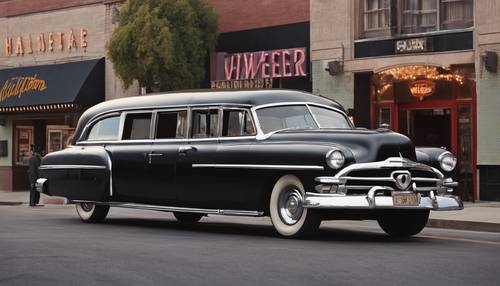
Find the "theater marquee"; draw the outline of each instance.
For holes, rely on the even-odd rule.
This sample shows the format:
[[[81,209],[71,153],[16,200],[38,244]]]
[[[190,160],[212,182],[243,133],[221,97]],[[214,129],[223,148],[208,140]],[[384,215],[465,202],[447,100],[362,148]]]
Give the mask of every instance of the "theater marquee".
[[[212,88],[272,88],[272,79],[278,78],[301,77],[306,77],[306,48],[293,48],[287,49],[230,54],[226,53],[214,53],[211,57],[211,84]]]

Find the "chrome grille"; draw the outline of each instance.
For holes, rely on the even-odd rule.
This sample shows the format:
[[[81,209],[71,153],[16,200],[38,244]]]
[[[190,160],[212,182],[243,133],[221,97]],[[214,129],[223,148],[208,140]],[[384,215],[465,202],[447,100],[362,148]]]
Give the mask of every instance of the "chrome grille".
[[[406,168],[383,168],[381,169],[372,169],[354,170],[342,175],[341,179],[345,180],[345,186],[347,194],[366,194],[371,187],[376,186],[388,187],[395,190],[399,190],[392,175],[393,172],[402,171],[408,171],[411,175],[412,178],[411,183],[416,185],[416,191],[425,192],[438,189],[438,184],[441,180],[436,173],[430,170],[426,170]]]

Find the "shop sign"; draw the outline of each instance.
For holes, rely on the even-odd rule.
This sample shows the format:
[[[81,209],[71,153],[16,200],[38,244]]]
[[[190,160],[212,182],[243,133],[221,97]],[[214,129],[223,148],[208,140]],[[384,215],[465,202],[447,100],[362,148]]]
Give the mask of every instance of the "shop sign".
[[[435,82],[430,80],[418,80],[411,82],[409,85],[410,91],[412,95],[413,96],[421,98],[432,95],[435,91]]]
[[[415,53],[432,51],[433,47],[432,46],[432,38],[414,38],[412,39],[407,39],[397,40],[395,49],[397,54],[408,53]]]
[[[278,50],[228,54],[229,53],[216,53],[211,56],[211,77],[212,81],[222,81],[268,79],[286,77],[302,77],[306,76],[306,48],[294,48],[290,49],[284,49]]]
[[[7,37],[4,39],[5,55],[10,56],[14,55],[18,56],[22,56],[26,54],[40,53],[53,52],[53,51],[76,50],[80,47],[85,52],[88,45],[87,37],[88,33],[86,29],[81,28],[80,30],[75,32],[71,28],[67,33],[63,32],[58,32],[40,33],[34,37],[30,34],[25,36]]]
[[[35,91],[43,91],[47,89],[46,80],[38,79],[36,74],[32,76],[14,77],[6,80],[1,87],[0,92],[0,103],[11,97],[20,97],[24,94],[28,92]]]
[[[221,81],[211,81],[211,89],[269,89],[273,87],[273,81],[270,77],[265,79],[251,79],[243,80]]]

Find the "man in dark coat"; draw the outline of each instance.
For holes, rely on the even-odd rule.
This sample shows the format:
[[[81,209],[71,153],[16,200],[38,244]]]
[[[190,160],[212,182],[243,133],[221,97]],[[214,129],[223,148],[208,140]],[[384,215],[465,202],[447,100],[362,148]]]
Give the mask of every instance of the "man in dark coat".
[[[40,193],[36,190],[36,186],[35,185],[36,181],[39,177],[39,167],[41,163],[41,156],[39,153],[39,147],[33,144],[32,143],[31,148],[32,155],[29,161],[29,167],[28,172],[30,184],[30,206],[34,207],[34,206],[38,205],[40,197]]]

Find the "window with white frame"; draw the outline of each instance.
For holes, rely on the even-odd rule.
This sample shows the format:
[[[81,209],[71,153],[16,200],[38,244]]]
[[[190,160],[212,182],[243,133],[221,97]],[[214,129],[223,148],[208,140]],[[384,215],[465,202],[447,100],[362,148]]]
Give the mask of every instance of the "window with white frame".
[[[372,37],[421,33],[443,30],[461,29],[473,27],[473,22],[474,0],[361,0],[363,4],[362,16],[364,31],[363,37]]]
[[[364,19],[364,27],[365,31],[381,30],[385,29],[390,28],[390,0],[365,0]]]

